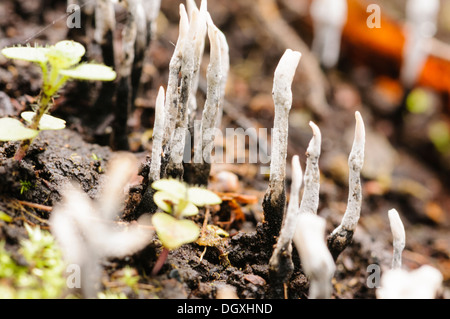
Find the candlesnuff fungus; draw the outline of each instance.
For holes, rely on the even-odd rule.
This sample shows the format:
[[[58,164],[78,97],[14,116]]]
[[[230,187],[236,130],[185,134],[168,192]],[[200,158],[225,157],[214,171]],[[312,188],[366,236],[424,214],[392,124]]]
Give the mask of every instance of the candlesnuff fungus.
[[[114,31],[116,27],[114,0],[99,0],[94,2],[95,10],[95,24],[94,39],[96,44],[100,46],[103,63],[110,67],[115,68],[115,60]],[[111,107],[116,89],[116,83],[111,81],[103,84],[97,98],[91,113],[95,114],[95,119],[97,123],[103,122],[111,113]],[[84,34],[83,39],[88,39],[86,30],[81,30]],[[74,33],[73,29],[72,27],[69,32]],[[87,19],[87,17],[82,17],[79,19]]]
[[[322,65],[327,68],[331,68],[335,66],[339,59],[341,38],[342,30],[347,19],[347,0],[314,0],[311,5],[310,11],[313,22],[314,34],[312,50],[319,59]]]
[[[143,0],[144,11],[146,15],[147,26],[148,28],[147,34],[149,38],[147,42],[148,45],[151,41],[151,39],[156,30],[157,25],[156,24],[156,20],[158,16],[160,9],[161,4],[161,0],[145,0],[144,2]]]
[[[402,222],[398,213],[396,209],[391,209],[388,213],[390,224],[391,229],[393,237],[393,252],[392,269],[401,268],[402,262],[402,253],[405,246],[405,230]]]
[[[225,101],[225,94],[228,77],[229,69],[230,67],[229,48],[226,37],[223,32],[219,30],[220,43],[221,57],[221,64],[222,68],[221,75],[222,73],[221,82],[221,94],[220,92],[221,97],[219,105],[219,109],[217,113],[216,124],[219,128],[222,120],[223,110],[223,104]]]
[[[439,0],[430,0],[426,1],[420,0],[409,0],[406,4],[406,16],[405,43],[403,51],[403,62],[400,77],[404,85],[408,88],[412,88],[420,74],[423,68],[429,53],[430,40],[437,31],[437,23],[440,3]]]
[[[121,150],[126,150],[129,148],[128,137],[128,119],[132,111],[134,94],[132,78],[134,63],[136,56],[136,49],[138,37],[142,37],[142,28],[145,28],[145,19],[141,0],[128,0],[123,2],[127,10],[126,22],[122,31],[122,45],[123,55],[118,70],[120,76],[116,94],[116,100],[114,114],[112,145],[114,149]]]
[[[133,173],[133,168],[137,165],[134,155],[118,153],[116,157],[110,160],[104,182],[104,187],[98,199],[92,200],[81,190],[71,185],[62,190],[63,200],[53,210],[50,219],[51,232],[56,238],[62,249],[66,262],[80,266],[81,272],[81,287],[84,298],[94,298],[101,282],[101,259],[109,257],[123,257],[136,252],[145,247],[151,240],[153,232],[138,225],[127,225],[121,229],[114,221],[120,213],[125,199],[124,188]]]
[[[307,159],[304,177],[304,190],[300,207],[300,213],[310,213],[317,214],[319,202],[320,176],[319,166],[318,163],[321,151],[321,134],[320,129],[311,120],[309,124],[313,131],[313,136],[310,142],[306,152]]]
[[[211,157],[213,150],[217,116],[222,98],[222,74],[221,51],[221,44],[220,31],[214,24],[210,16],[208,15],[207,23],[208,27],[208,35],[210,43],[210,61],[207,72],[207,90],[206,99],[203,110],[200,130],[202,135],[198,139],[197,150],[194,156],[194,167],[201,177],[197,179],[198,183],[203,185],[207,184],[212,160]]]
[[[355,230],[360,217],[362,197],[360,174],[364,161],[365,129],[363,120],[358,110],[355,114],[356,121],[355,134],[352,149],[348,158],[349,172],[349,190],[347,207],[340,225],[327,237],[328,246],[335,261],[339,255],[351,242]]]
[[[189,127],[193,127],[193,123],[197,108],[197,103],[196,94],[198,89],[200,74],[200,67],[204,51],[205,41],[207,30],[207,26],[206,22],[207,18],[207,0],[202,0],[200,6],[199,10],[196,5],[194,0],[187,0],[186,2],[188,15],[191,22],[193,18],[193,12],[195,11],[198,17],[198,22],[197,38],[195,42],[194,62],[193,79],[192,88],[190,93],[188,111],[189,123]]]
[[[291,87],[295,72],[301,57],[300,52],[287,49],[281,58],[275,70],[273,88],[272,92],[275,108],[274,126],[272,136],[272,144],[269,185],[264,197],[263,202],[264,217],[269,231],[268,238],[273,238],[279,235],[284,213],[285,203],[285,177],[289,122],[288,124],[289,113],[292,103],[292,94]]]
[[[165,165],[168,161],[170,154],[171,139],[175,129],[175,125],[178,111],[178,79],[181,67],[182,59],[182,50],[188,29],[189,29],[189,22],[186,10],[184,5],[180,4],[179,14],[180,12],[179,35],[175,48],[169,64],[169,70],[168,83],[166,91],[165,108],[165,127],[163,136],[164,158],[164,168],[165,170]]]
[[[292,260],[292,240],[295,232],[299,210],[299,194],[303,176],[299,158],[296,154],[292,159],[292,178],[289,203],[279,236],[273,253],[269,262],[269,273],[272,284],[275,288],[275,293],[277,298],[283,298],[283,285],[286,283],[293,271],[294,267]]]
[[[331,297],[332,291],[332,279],[336,267],[333,259],[327,247],[324,239],[324,235],[326,224],[325,220],[320,216],[313,214],[300,214],[298,218],[295,234],[293,240],[299,253],[303,271],[308,277],[310,281],[310,285],[308,298],[313,299],[326,299]]]
[[[282,285],[287,282],[294,269],[291,252],[292,248],[291,244],[295,231],[299,214],[307,212],[317,214],[319,197],[320,177],[318,162],[321,150],[321,136],[320,129],[312,121],[309,124],[313,131],[313,135],[306,152],[307,158],[306,169],[303,177],[302,172],[298,156],[294,156],[292,160],[292,181],[289,205],[283,221],[282,227],[272,256],[269,263],[269,272],[276,297],[281,299],[282,295]],[[303,178],[305,184],[301,203],[299,208],[299,193]]]
[[[114,6],[113,0],[99,0],[95,2],[95,27],[94,38],[96,42],[101,46],[103,61],[108,66],[114,67],[115,63],[114,58],[114,50],[113,33],[115,29],[116,25]]]
[[[89,63],[80,63],[81,59],[85,53],[85,49],[83,45],[74,41],[60,41],[54,45],[45,47],[34,46],[36,47],[26,46],[10,47],[2,49],[1,53],[8,58],[27,61],[36,63],[41,67],[43,79],[42,87],[36,108],[31,117],[28,112],[24,113],[22,117],[30,124],[25,128],[18,120],[7,118],[0,119],[0,141],[22,140],[22,141],[14,157],[17,160],[22,160],[31,144],[34,139],[42,129],[59,129],[64,128],[64,121],[53,117],[47,114],[50,108],[52,99],[61,87],[69,80],[74,79],[81,80],[104,81],[111,81],[116,78],[116,74],[111,68],[101,64]]]
[[[429,265],[424,265],[417,269],[410,271],[401,269],[402,261],[402,252],[405,246],[405,230],[397,210],[392,209],[388,211],[388,215],[393,236],[393,253],[392,268],[384,273],[381,278],[381,285],[376,291],[376,295],[378,299],[432,299],[436,298],[442,287],[443,280],[443,276],[439,270]]]
[[[167,175],[176,178],[182,178],[184,173],[183,164],[183,158],[185,150],[185,144],[189,121],[189,101],[192,89],[194,72],[197,59],[196,56],[196,46],[199,39],[199,32],[202,28],[201,24],[207,22],[198,16],[202,13],[193,10],[191,19],[189,22],[189,28],[183,39],[183,44],[181,48],[181,64],[179,70],[180,80],[173,84],[177,85],[176,106],[174,129],[171,134],[168,157],[169,156],[166,172]]]
[[[155,181],[160,179],[161,161],[162,151],[163,135],[165,122],[164,101],[164,88],[161,86],[159,89],[158,94],[156,99],[155,110],[155,117],[153,129],[151,164],[150,163],[149,181]]]

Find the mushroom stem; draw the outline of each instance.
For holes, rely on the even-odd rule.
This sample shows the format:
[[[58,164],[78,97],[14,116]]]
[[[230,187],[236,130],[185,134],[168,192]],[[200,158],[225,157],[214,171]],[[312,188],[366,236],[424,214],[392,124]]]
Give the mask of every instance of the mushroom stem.
[[[153,135],[152,152],[150,169],[149,176],[149,185],[154,181],[160,179],[161,171],[161,162],[162,150],[163,134],[165,122],[164,103],[164,88],[161,86],[158,93],[155,106],[155,118],[153,130]]]
[[[282,298],[284,294],[283,284],[287,282],[287,281],[293,273],[294,267],[292,260],[292,240],[295,232],[299,210],[299,194],[302,181],[302,170],[300,164],[299,158],[296,154],[292,159],[292,178],[290,194],[290,198],[286,214],[278,240],[271,258],[269,262],[269,273],[270,279],[274,288],[274,293],[276,298]]]
[[[402,222],[398,213],[396,209],[391,209],[388,213],[389,220],[392,233],[393,237],[393,252],[392,269],[401,268],[402,262],[402,253],[405,246],[405,230]]]
[[[300,213],[304,213],[306,212],[316,214],[318,209],[319,201],[320,177],[319,165],[318,164],[321,151],[321,134],[320,130],[316,124],[311,121],[309,124],[313,131],[313,136],[310,142],[306,152],[307,159],[305,171],[304,180],[305,185],[302,200],[300,206]]]
[[[167,177],[166,168],[170,158],[173,136],[175,131],[175,127],[177,119],[178,109],[178,92],[179,74],[181,70],[182,60],[182,51],[189,28],[188,16],[184,5],[180,4],[179,14],[180,12],[179,34],[175,49],[169,64],[169,72],[168,83],[166,91],[165,108],[165,126],[163,138],[163,156],[161,172],[164,177]]]
[[[274,244],[274,239],[279,234],[283,218],[285,205],[285,177],[287,150],[289,118],[289,113],[292,103],[292,95],[291,86],[295,72],[301,57],[301,53],[287,49],[281,58],[275,71],[273,89],[272,93],[275,107],[275,112],[274,125],[272,139],[272,145],[269,186],[265,194],[263,201],[264,218],[268,228],[268,236],[270,244]]]
[[[352,241],[353,235],[360,217],[362,198],[360,174],[364,161],[365,129],[363,120],[358,110],[355,114],[356,122],[354,142],[349,156],[348,163],[350,171],[349,176],[349,190],[347,208],[341,223],[328,237],[327,242],[334,259],[336,260],[339,255]]]

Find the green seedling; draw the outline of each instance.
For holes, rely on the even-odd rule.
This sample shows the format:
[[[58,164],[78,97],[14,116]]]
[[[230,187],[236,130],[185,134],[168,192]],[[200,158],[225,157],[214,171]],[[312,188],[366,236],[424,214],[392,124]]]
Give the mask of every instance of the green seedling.
[[[21,186],[20,193],[21,195],[28,191],[29,190],[33,187],[33,184],[29,181],[25,181],[21,180],[19,181]]]
[[[0,240],[0,299],[39,299],[50,298],[52,299],[61,297],[65,290],[66,281],[64,275],[64,271],[66,266],[63,261],[62,254],[53,237],[48,231],[44,231],[37,227],[33,228],[25,224],[29,238],[21,240],[19,252],[23,257],[25,262],[18,263],[5,248],[5,242]]]
[[[198,214],[198,207],[220,204],[222,200],[216,194],[206,189],[198,187],[191,187],[175,179],[164,179],[153,182],[152,187],[158,191],[154,195],[154,203],[164,212],[156,212],[152,218],[152,223],[161,242],[164,248],[158,259],[153,270],[152,274],[156,275],[164,263],[169,251],[176,249],[185,244],[193,242],[198,239],[200,232],[199,226],[195,222],[183,218]]]
[[[37,46],[22,46],[5,48],[0,52],[8,58],[27,61],[35,63],[41,67],[43,80],[41,91],[34,111],[22,112],[21,117],[28,123],[25,127],[20,120],[9,118],[0,118],[0,141],[22,141],[15,155],[15,160],[21,160],[25,155],[34,138],[38,135],[40,130],[59,130],[65,128],[65,121],[47,114],[51,106],[52,99],[68,80],[113,81],[116,77],[115,71],[111,68],[102,64],[90,63],[79,63],[86,52],[84,46],[77,42],[65,40],[57,43],[55,45],[43,47]]]

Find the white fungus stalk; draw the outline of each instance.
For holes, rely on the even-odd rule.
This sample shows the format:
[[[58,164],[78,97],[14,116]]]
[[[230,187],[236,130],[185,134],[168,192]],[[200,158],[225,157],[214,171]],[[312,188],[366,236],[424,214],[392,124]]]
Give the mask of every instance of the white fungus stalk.
[[[410,88],[415,84],[423,68],[429,54],[430,40],[435,34],[437,30],[437,21],[439,10],[439,0],[430,0],[426,1],[420,0],[408,0],[406,7],[406,14],[405,43],[403,51],[403,63],[400,76],[404,85]]]
[[[338,61],[340,53],[340,47],[342,32],[344,26],[347,19],[347,0],[314,0],[311,5],[310,11],[313,22],[314,34],[312,49],[313,53],[318,57],[322,65],[328,68],[334,67]]]
[[[219,30],[213,23],[209,15],[208,16],[208,35],[210,43],[210,60],[207,72],[207,92],[205,104],[203,109],[201,125],[201,139],[197,139],[202,143],[201,148],[202,151],[195,155],[202,158],[195,158],[195,163],[204,163],[211,164],[211,157],[214,140],[214,131],[217,123],[215,123],[221,99],[221,80],[222,76],[221,55],[220,45],[221,45]]]
[[[97,43],[103,46],[108,38],[107,34],[115,29],[115,16],[114,5],[111,0],[99,0],[95,2],[95,27],[94,38]]]
[[[302,171],[298,155],[292,157],[292,178],[289,203],[277,243],[269,262],[269,272],[273,286],[278,288],[276,292],[276,298],[281,298],[283,290],[281,285],[286,283],[293,271],[294,267],[292,261],[292,241],[296,228],[299,211],[299,194],[302,183]]]
[[[280,60],[275,71],[273,89],[272,93],[275,107],[275,112],[271,158],[270,171],[270,182],[273,188],[281,189],[284,184],[286,163],[288,134],[288,124],[289,114],[292,104],[292,94],[291,87],[295,73],[297,67],[301,57],[301,53],[287,49]]]
[[[402,262],[402,253],[405,246],[405,231],[404,226],[396,209],[391,209],[388,213],[392,235],[393,235],[393,252],[392,269],[401,268]]]
[[[308,298],[313,299],[327,299],[331,297],[332,291],[332,280],[336,267],[333,258],[328,250],[324,240],[324,235],[326,224],[325,220],[320,216],[313,214],[301,214],[298,218],[296,230],[293,240],[299,254],[303,271],[310,281],[310,285]]]
[[[170,142],[174,133],[178,110],[178,89],[179,73],[181,68],[182,58],[182,50],[189,26],[188,16],[184,5],[180,4],[179,13],[180,11],[179,34],[178,39],[172,56],[169,65],[169,72],[168,83],[166,92],[165,107],[165,127],[163,141],[165,155],[169,156],[170,152]]]
[[[192,18],[189,24],[188,34],[186,35],[181,53],[182,57],[180,72],[181,77],[177,102],[177,108],[178,108],[174,134],[170,146],[170,156],[168,168],[168,174],[173,177],[177,178],[181,178],[183,174],[183,167],[182,163],[185,149],[185,144],[188,127],[188,107],[191,94],[193,79],[193,75],[195,67],[195,46],[199,28],[198,20],[199,14],[194,10],[192,14]]]
[[[320,177],[319,163],[319,159],[321,151],[321,133],[319,128],[316,124],[311,121],[309,124],[313,131],[313,136],[308,146],[306,154],[307,158],[305,171],[304,178],[304,190],[302,199],[300,207],[300,213],[310,213],[317,214],[319,203]]]
[[[127,6],[127,17],[126,22],[122,31],[122,48],[123,54],[121,62],[117,69],[120,76],[116,92],[115,114],[113,126],[113,139],[112,144],[115,149],[126,150],[129,148],[128,137],[128,118],[131,112],[132,108],[133,89],[132,86],[132,77],[133,63],[135,59],[135,46],[137,35],[137,28],[135,12],[133,8],[133,1],[123,3]]]
[[[139,89],[143,66],[144,66],[145,52],[149,44],[147,41],[150,39],[148,35],[148,29],[147,20],[143,3],[148,0],[128,0],[129,9],[132,13],[135,21],[137,34],[136,33],[135,50],[135,55],[133,63],[132,76],[132,106],[134,106],[134,101],[137,96],[138,89]]]
[[[156,30],[156,24],[155,22],[159,14],[161,4],[161,0],[143,0],[144,12],[145,12],[148,30],[147,32],[150,38],[152,38]]]
[[[197,32],[195,40],[194,63],[194,68],[192,78],[192,85],[191,94],[189,100],[189,106],[188,110],[190,127],[196,115],[197,105],[196,94],[198,89],[200,73],[200,67],[204,51],[205,41],[207,30],[207,0],[202,0],[199,10],[196,5],[194,0],[187,0],[187,9],[191,22],[193,18],[193,12],[195,11],[198,17],[196,21],[197,25]]]
[[[269,228],[268,238],[271,238],[279,235],[280,230],[284,213],[285,199],[285,178],[289,120],[289,113],[292,103],[292,93],[291,88],[296,69],[301,57],[301,53],[287,49],[281,58],[275,71],[273,89],[272,93],[275,107],[275,111],[274,126],[272,134],[272,146],[270,170],[269,186],[265,194],[263,202],[264,216]]]
[[[360,113],[358,111],[354,113],[356,119],[355,134],[352,149],[350,153],[348,161],[349,169],[349,190],[347,207],[340,225],[332,232],[328,238],[328,245],[335,259],[336,259],[342,250],[344,250],[351,241],[360,217],[362,197],[360,174],[364,161],[365,133],[364,123]]]
[[[155,110],[155,119],[153,128],[151,165],[150,164],[149,180],[155,181],[160,179],[161,161],[162,151],[163,135],[165,122],[164,101],[164,89],[161,85],[156,99]]]
[[[129,6],[127,9],[127,19],[126,23],[122,32],[122,41],[123,61],[120,66],[119,70],[120,74],[123,78],[131,76],[133,60],[134,62],[135,52],[134,48],[137,36],[137,27],[134,12]],[[132,3],[128,4],[131,5]]]
[[[223,113],[223,106],[225,95],[226,88],[230,66],[229,52],[229,48],[226,37],[225,37],[224,33],[219,30],[220,39],[221,41],[220,45],[221,51],[222,78],[221,83],[221,100],[219,104],[219,108],[216,120],[216,127],[220,127],[222,119]]]

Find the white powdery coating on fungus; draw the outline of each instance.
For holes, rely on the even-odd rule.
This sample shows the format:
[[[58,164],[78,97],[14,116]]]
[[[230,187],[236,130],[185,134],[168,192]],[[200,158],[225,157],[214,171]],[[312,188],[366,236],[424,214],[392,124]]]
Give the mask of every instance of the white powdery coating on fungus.
[[[175,129],[170,146],[170,162],[180,165],[182,163],[185,149],[186,136],[189,122],[189,102],[191,94],[193,81],[193,76],[195,68],[195,47],[200,27],[198,21],[200,18],[198,11],[193,10],[188,32],[185,38],[181,54],[181,60],[182,58],[180,73],[181,78],[177,103],[177,115]]]
[[[152,153],[150,170],[149,174],[150,180],[154,181],[160,179],[161,158],[162,152],[163,135],[165,122],[164,99],[164,88],[161,86],[159,89],[158,94],[156,99],[155,110],[155,118],[153,130],[153,134]]]
[[[208,35],[210,43],[210,61],[207,72],[207,94],[202,116],[201,128],[202,134],[202,139],[198,139],[202,144],[201,158],[196,158],[196,162],[200,164],[203,160],[207,163],[211,163],[211,157],[214,140],[217,115],[221,99],[221,83],[222,76],[220,31],[213,23],[209,15],[208,16],[207,22],[208,24]]]
[[[391,231],[393,235],[393,243],[394,251],[393,255],[392,268],[400,268],[402,263],[402,259],[401,255],[403,250],[405,246],[405,231],[404,226],[396,209],[391,209],[388,213],[390,223]]]
[[[145,9],[143,3],[149,0],[131,0],[133,1],[128,0],[129,2],[130,10],[133,10],[133,14],[137,30],[136,41],[136,51],[141,52],[145,50],[147,46],[147,34],[148,30],[147,25],[147,19]]]
[[[435,34],[437,30],[437,26],[439,9],[439,0],[431,0],[427,1],[417,0],[409,0],[406,6],[406,10],[405,44],[403,48],[403,63],[401,69],[401,79],[404,85],[411,88],[417,80],[426,62],[429,52],[429,41]]]
[[[207,10],[207,0],[202,0],[199,10],[197,7],[194,0],[187,0],[187,10],[192,24],[194,20],[193,16],[195,10],[197,29],[195,38],[194,51],[194,68],[192,78],[192,88],[190,94],[189,104],[188,108],[189,120],[190,124],[193,120],[197,109],[197,105],[196,94],[198,89],[198,85],[200,76],[200,66],[204,51],[207,28],[206,22],[208,13]]]
[[[304,213],[306,212],[316,214],[318,209],[319,201],[320,179],[320,174],[319,167],[318,163],[321,151],[321,134],[320,130],[317,125],[311,122],[309,124],[313,131],[313,136],[310,142],[306,152],[307,156],[307,161],[305,170],[304,181],[305,186],[301,203],[300,208],[300,213]]]
[[[282,184],[285,178],[285,174],[287,150],[288,122],[289,113],[292,103],[292,94],[291,87],[295,73],[297,67],[301,57],[301,53],[287,49],[281,58],[275,71],[274,78],[273,89],[272,93],[275,106],[275,114],[272,145],[273,145],[271,162],[270,167],[270,182],[278,184],[273,186],[282,188]]]
[[[105,42],[107,32],[110,31],[112,32],[115,28],[115,21],[116,23],[115,16],[114,5],[111,0],[99,0],[95,2],[95,26],[96,26],[94,34],[94,38],[97,43],[102,44]]]
[[[119,72],[123,78],[129,77],[131,75],[133,62],[135,57],[135,44],[137,36],[137,26],[134,15],[136,12],[132,10],[134,9],[133,2],[131,2],[128,9],[127,16],[127,20],[125,25],[122,31],[122,41],[123,59],[123,63],[119,67]]]
[[[270,262],[271,266],[275,266],[278,261],[279,255],[285,250],[291,251],[291,244],[296,228],[299,210],[298,211],[299,201],[299,194],[302,183],[302,171],[298,155],[294,155],[292,159],[292,178],[289,203],[286,214],[277,244]]]
[[[324,66],[330,68],[337,64],[340,53],[340,47],[342,32],[342,30],[347,19],[347,0],[316,0],[312,2],[310,11],[313,21],[314,37],[312,46],[312,50]]]
[[[161,0],[143,0],[144,11],[145,11],[147,21],[150,23],[154,22],[157,18],[160,12]]]
[[[309,294],[308,298],[313,299],[323,299],[331,297],[332,289],[332,285],[331,281],[336,268],[334,261],[325,243],[324,236],[326,225],[325,219],[314,214],[301,214],[298,218],[296,231],[293,240],[296,247],[299,253],[302,265],[302,268],[311,281],[310,286]]]
[[[348,163],[350,171],[349,174],[349,191],[347,208],[343,218],[341,224],[334,232],[343,229],[351,231],[355,230],[360,217],[362,198],[360,174],[364,162],[365,130],[364,123],[360,113],[357,111],[355,114],[356,121],[354,142],[349,156]]]
[[[163,146],[169,148],[175,129],[175,124],[178,112],[178,78],[181,67],[182,59],[181,53],[188,32],[189,26],[188,16],[184,5],[180,4],[179,10],[180,14],[179,30],[179,34],[175,49],[169,64],[169,72],[168,83],[166,91],[165,108],[165,127],[163,141]]]

